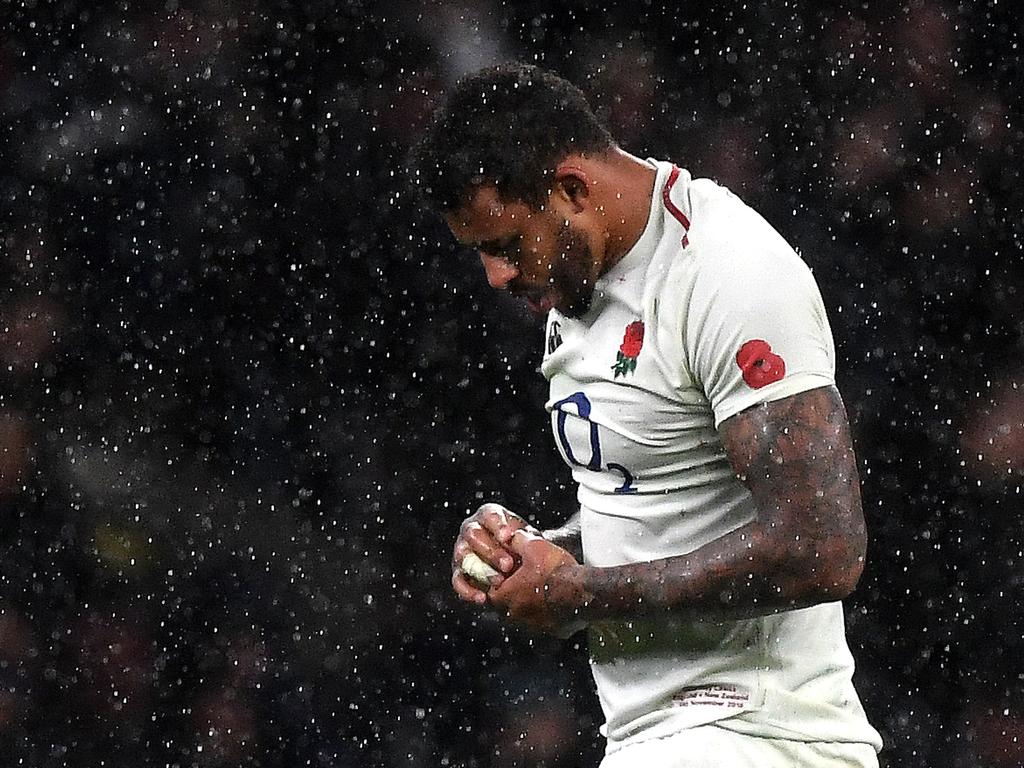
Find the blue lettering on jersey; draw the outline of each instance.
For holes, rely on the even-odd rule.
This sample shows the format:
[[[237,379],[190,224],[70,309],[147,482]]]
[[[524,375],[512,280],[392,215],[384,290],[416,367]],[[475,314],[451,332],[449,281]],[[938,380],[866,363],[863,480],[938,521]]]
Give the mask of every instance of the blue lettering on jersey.
[[[633,485],[634,478],[631,472],[622,465],[611,461],[607,466],[610,469],[619,472],[623,475],[624,481],[622,485],[614,489],[613,493],[620,494],[625,494],[636,493],[637,489]]]
[[[557,436],[567,458],[570,463],[579,466],[583,466],[592,471],[601,471],[602,465],[598,429],[598,425],[590,420],[591,404],[589,400],[583,392],[577,392],[555,403],[553,407],[557,412],[556,428]],[[565,431],[566,419],[568,415],[564,407],[568,405],[574,405],[577,411],[577,415],[588,422],[590,426],[590,440],[591,454],[590,461],[585,465],[578,461],[575,457]]]
[[[590,420],[592,405],[584,392],[577,392],[553,404],[556,424],[556,436],[567,460],[572,465],[584,467],[591,471],[602,471],[602,455],[598,424]],[[575,408],[575,415],[587,422],[589,426],[590,458],[586,465],[576,458],[566,432],[566,423],[570,406]],[[619,494],[637,493],[637,489],[634,485],[634,477],[628,469],[619,463],[609,462],[606,468],[622,474],[624,482],[612,492]]]

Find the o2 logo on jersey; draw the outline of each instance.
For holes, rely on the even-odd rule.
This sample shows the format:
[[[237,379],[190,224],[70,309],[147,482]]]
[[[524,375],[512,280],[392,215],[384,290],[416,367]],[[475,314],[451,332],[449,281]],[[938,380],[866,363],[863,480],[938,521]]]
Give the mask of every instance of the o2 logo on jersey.
[[[623,477],[623,484],[615,488],[613,492],[619,494],[637,493],[632,473],[622,465],[614,462],[603,463],[599,424],[590,420],[592,405],[584,392],[577,392],[553,404],[552,411],[555,422],[555,435],[564,458],[570,465],[583,467],[591,471],[599,472],[606,469],[620,473]],[[576,440],[579,455],[575,450],[567,432],[567,424],[570,416],[582,420],[588,426],[586,440]]]

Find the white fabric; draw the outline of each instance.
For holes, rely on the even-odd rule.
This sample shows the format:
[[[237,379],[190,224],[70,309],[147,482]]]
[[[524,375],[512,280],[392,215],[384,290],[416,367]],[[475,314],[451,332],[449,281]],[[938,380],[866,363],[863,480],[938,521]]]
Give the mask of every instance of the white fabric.
[[[637,244],[597,282],[593,307],[579,320],[550,312],[542,371],[550,383],[549,407],[557,446],[578,481],[584,555],[587,564],[603,567],[686,554],[754,519],[753,499],[731,470],[716,428],[722,421],[755,404],[834,383],[834,347],[821,296],[807,266],[767,222],[727,190],[708,180],[693,180],[669,164],[652,161],[658,172],[649,220]],[[812,741],[849,741],[881,746],[879,736],[867,723],[850,680],[854,665],[845,640],[841,604],[835,603],[747,621],[716,623],[681,619],[605,622],[590,627],[592,667],[605,716],[609,750],[710,722],[757,735]],[[639,322],[644,326],[643,342],[635,361],[622,353],[627,326]],[[763,365],[750,367],[746,380],[736,357],[749,341]],[[785,375],[773,381],[772,371],[782,371],[775,354],[785,362]],[[668,202],[662,195],[671,180]]]
[[[601,768],[761,768],[877,768],[878,762],[874,748],[869,744],[844,742],[810,743],[779,739],[745,737],[713,724],[688,729],[664,738],[646,740],[607,755],[601,763]]]

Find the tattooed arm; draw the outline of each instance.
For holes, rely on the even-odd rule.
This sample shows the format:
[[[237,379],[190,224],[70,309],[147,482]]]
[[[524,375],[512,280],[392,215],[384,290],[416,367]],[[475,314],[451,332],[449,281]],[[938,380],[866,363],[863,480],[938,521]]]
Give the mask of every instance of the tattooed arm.
[[[846,414],[837,389],[824,387],[756,406],[725,421],[719,429],[729,458],[737,474],[751,492],[758,511],[754,521],[688,554],[656,561],[604,568],[582,566],[538,537],[518,535],[512,540],[523,563],[518,572],[535,580],[532,586],[511,577],[491,598],[517,618],[542,630],[557,631],[575,619],[619,618],[670,612],[715,619],[739,618],[772,613],[840,599],[851,593],[863,569],[866,538],[855,459]]]

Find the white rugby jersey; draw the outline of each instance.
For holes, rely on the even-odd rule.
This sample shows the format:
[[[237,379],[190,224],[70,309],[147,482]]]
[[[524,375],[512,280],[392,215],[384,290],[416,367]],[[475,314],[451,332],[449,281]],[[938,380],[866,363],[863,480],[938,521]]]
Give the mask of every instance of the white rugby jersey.
[[[822,299],[807,265],[766,221],[726,189],[709,180],[695,180],[671,164],[653,161],[657,174],[649,221],[635,246],[597,282],[593,304],[585,316],[574,320],[554,310],[548,316],[542,373],[550,381],[549,409],[556,443],[577,481],[585,563],[601,567],[648,561],[687,553],[748,523],[755,515],[752,497],[732,472],[716,428],[722,421],[759,402],[778,399],[834,382],[834,346]],[[749,734],[812,741],[867,742],[880,749],[880,737],[868,723],[851,682],[853,660],[846,643],[841,603],[832,603],[755,619],[731,622],[650,619],[596,622],[590,628],[591,663],[605,717],[609,752],[631,741],[657,737],[710,721]]]

